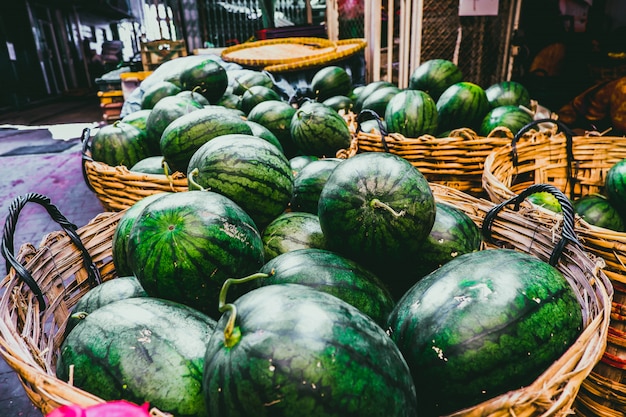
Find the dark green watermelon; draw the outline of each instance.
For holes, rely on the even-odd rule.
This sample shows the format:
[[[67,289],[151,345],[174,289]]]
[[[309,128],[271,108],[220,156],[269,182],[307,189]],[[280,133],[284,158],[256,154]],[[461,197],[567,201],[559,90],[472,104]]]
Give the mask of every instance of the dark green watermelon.
[[[177,171],[187,173],[188,164],[192,156],[203,144],[220,135],[238,133],[252,135],[252,130],[244,119],[231,113],[228,109],[223,108],[219,111],[213,108],[203,108],[195,112],[181,116],[167,126],[161,137],[160,147],[163,156],[169,167],[171,172]]]
[[[228,92],[226,92],[222,97],[216,104],[224,107],[234,109],[241,110],[241,101],[242,97],[240,95],[236,95]]]
[[[605,196],[598,194],[590,194],[579,198],[573,202],[575,212],[588,223],[592,225],[620,232],[625,231],[625,223],[618,210]]]
[[[490,106],[493,108],[500,106],[510,105],[517,106],[523,106],[527,108],[531,108],[531,100],[529,90],[522,84],[515,81],[503,81],[490,86],[485,90]]]
[[[278,101],[282,100],[280,96],[277,92],[270,88],[261,85],[249,87],[243,94],[241,100],[241,109],[246,115],[258,104],[264,101],[273,100]]]
[[[180,74],[180,79],[183,89],[196,91],[203,95],[210,103],[215,103],[220,99],[226,90],[228,85],[228,76],[224,67],[218,62],[211,58],[207,59],[189,66]]]
[[[281,254],[294,250],[312,248],[325,249],[326,243],[317,215],[309,213],[293,211],[288,211],[278,216],[269,224],[265,228],[262,232],[261,237],[263,242],[265,259],[266,262]]]
[[[533,116],[526,110],[514,105],[503,105],[491,109],[485,116],[480,126],[478,133],[482,136],[488,136],[496,127],[505,127],[509,129],[514,136],[522,128],[533,121]]]
[[[443,92],[450,86],[459,82],[463,81],[463,74],[456,64],[451,61],[444,59],[433,59],[421,63],[412,73],[409,80],[409,89],[414,90],[420,90],[425,92],[431,96],[436,102]]]
[[[169,96],[173,96],[179,93],[182,89],[177,85],[169,81],[164,80],[162,81],[156,82],[149,84],[149,86],[144,92],[142,96],[141,107],[143,109],[152,109],[157,102],[163,98]]]
[[[150,297],[133,297],[110,303],[91,312],[75,326],[62,343],[55,373],[60,380],[68,381],[71,375],[73,385],[107,401],[122,399],[139,404],[146,402],[162,411],[181,417],[206,417],[206,408],[202,388],[202,374],[207,343],[217,323],[207,316],[184,305]]]
[[[356,308],[335,296],[298,284],[267,285],[249,292],[235,300],[234,333],[225,335],[225,328],[234,311],[225,313],[219,321],[207,348],[203,378],[203,389],[209,417],[260,416],[285,417],[319,416],[372,417],[376,416],[415,417],[419,409],[415,399],[415,392],[408,368],[398,349],[380,326]]]
[[[269,277],[252,281],[258,287],[269,285],[290,283],[305,285],[326,292],[339,298],[354,306],[371,318],[383,328],[386,324],[387,318],[395,305],[395,301],[389,291],[375,274],[361,265],[334,252],[318,248],[306,248],[291,251],[281,254],[268,261],[260,270],[261,273],[268,273]]]
[[[182,116],[192,112],[204,108],[197,101],[177,95],[163,98],[157,103],[153,107],[146,121],[146,127],[148,143],[152,155],[161,155],[160,141],[163,133],[170,123]]]
[[[294,177],[295,178],[302,169],[309,163],[315,160],[320,159],[316,156],[310,155],[299,155],[293,157],[289,159],[290,166],[291,166]]]
[[[323,158],[311,162],[302,168],[294,180],[293,193],[291,198],[290,207],[291,210],[310,213],[317,215],[319,197],[326,181],[337,165],[343,161],[343,159],[333,158]]]
[[[418,253],[423,242],[427,237],[434,223],[436,211],[434,198],[428,182],[421,172],[406,160],[394,154],[378,152],[359,153],[344,161],[334,169],[323,187],[318,204],[318,215],[321,227],[327,240],[328,249],[335,251],[359,262],[371,269],[383,278],[376,269],[406,261]]]
[[[91,158],[95,161],[102,162],[112,167],[119,166],[131,167],[139,161],[147,157],[152,155],[148,147],[146,133],[132,125],[118,120],[111,124],[100,127],[91,139]]]
[[[240,70],[233,70],[229,71],[231,80],[230,83],[232,87],[232,93],[241,96],[250,88],[254,86],[263,86],[269,88],[274,88],[274,83],[268,74],[262,71],[247,69],[242,69]]]
[[[388,325],[391,337],[400,348],[411,369],[420,407],[420,416],[444,415],[475,405],[510,391],[529,385],[570,347],[580,333],[583,325],[580,305],[574,292],[562,274],[557,269],[529,254],[505,249],[492,249],[469,253],[457,257],[416,283],[397,304],[389,317]]]
[[[163,164],[163,156],[152,156],[143,159],[137,162],[136,164],[129,168],[130,171],[135,172],[158,175],[165,175]]]
[[[278,100],[267,100],[256,105],[247,115],[247,120],[261,124],[272,132],[280,142],[283,148],[285,155],[289,158],[295,156],[297,152],[296,147],[292,139],[290,130],[292,118],[296,111],[294,107],[286,101]]]
[[[606,174],[604,188],[605,186],[605,192],[610,202],[619,210],[621,215],[626,219],[626,158],[613,164]]]
[[[311,101],[303,104],[293,115],[290,125],[291,138],[295,146],[302,154],[313,155],[320,157],[335,157],[338,150],[348,148],[352,137],[348,124],[345,119],[330,107],[318,102]]]
[[[257,271],[264,262],[262,241],[259,232],[250,216],[229,198],[212,191],[189,191],[168,194],[150,203],[144,208],[131,228],[127,247],[129,263],[134,274],[150,296],[168,299],[193,307],[213,317],[218,316],[218,293],[226,279],[242,277]]]
[[[263,139],[276,146],[280,151],[284,153],[284,149],[283,149],[282,145],[276,136],[267,128],[259,123],[248,120],[246,120],[246,124],[247,123],[251,129],[252,135]]]
[[[149,115],[152,109],[141,109],[143,110],[138,110],[130,113],[123,117],[120,121],[130,124],[147,133],[146,130],[146,122]]]
[[[317,101],[322,102],[331,97],[339,95],[347,95],[352,89],[352,80],[349,74],[344,68],[339,66],[329,65],[318,70],[313,76],[311,82],[311,89]]]
[[[189,99],[198,103],[199,105],[204,106],[212,104],[197,90],[199,89],[195,89],[193,90],[184,90],[175,95],[176,96]]]
[[[288,160],[278,148],[265,140],[251,135],[232,134],[216,137],[200,147],[190,159],[187,175],[189,179],[189,189],[202,188],[218,192],[235,202],[252,218],[260,231],[288,207],[293,191],[293,175]]]
[[[396,85],[391,82],[383,80],[377,80],[379,81],[374,81],[367,84],[360,89],[356,95],[353,108],[355,113],[359,113],[362,109],[362,104],[372,93],[381,88],[388,87],[392,87]]]
[[[339,112],[340,111],[348,112],[352,110],[353,105],[353,101],[350,97],[342,95],[338,95],[327,98],[322,103],[330,107]]]
[[[439,127],[439,131],[443,132],[459,128],[470,128],[477,132],[485,116],[490,111],[490,106],[484,89],[477,84],[465,81],[463,81],[452,85],[445,90],[436,102],[437,106]]]
[[[435,134],[438,129],[438,115],[437,106],[433,99],[425,92],[417,90],[405,90],[398,93],[391,98],[385,109],[384,118],[388,131],[398,133],[410,138],[417,138],[426,134]]]
[[[370,110],[378,114],[381,118],[385,118],[385,112],[388,104],[392,98],[403,90],[394,85],[392,86],[382,87],[372,92],[362,103],[361,110]]]

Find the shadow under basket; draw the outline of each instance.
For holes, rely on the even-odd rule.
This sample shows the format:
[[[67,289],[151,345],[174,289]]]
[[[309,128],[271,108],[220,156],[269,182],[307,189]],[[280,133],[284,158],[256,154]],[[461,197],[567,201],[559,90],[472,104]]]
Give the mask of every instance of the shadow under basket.
[[[38,247],[26,243],[13,257],[12,230],[16,222],[14,217],[6,224],[2,248],[4,255],[15,259],[0,287],[0,354],[17,373],[33,403],[45,413],[63,404],[90,405],[104,401],[55,377],[55,364],[71,310],[81,296],[101,282],[116,278],[112,257],[112,237],[117,223],[124,212],[108,212],[100,215],[74,233],[72,228],[46,235]],[[529,386],[504,394],[468,409],[457,412],[456,416],[549,416],[569,414],[580,386],[601,356],[606,342],[612,294],[610,282],[597,262],[588,257],[571,234],[571,224],[557,221],[523,202],[517,210],[505,206],[499,207],[487,200],[476,198],[449,187],[433,184],[432,189],[437,201],[450,204],[463,210],[480,226],[487,222],[492,240],[486,240],[485,249],[504,247],[526,252],[553,263],[564,275],[576,293],[583,315],[583,328],[578,338],[564,354]],[[152,409],[152,415],[165,416],[161,410]],[[554,239],[557,231],[562,230],[563,240]],[[75,235],[79,238],[79,245],[68,235]],[[18,201],[23,205],[31,199],[25,198]],[[24,279],[24,270],[28,273],[28,280]]]
[[[493,151],[486,159],[483,177],[483,187],[491,200],[497,203],[504,201],[518,194],[532,184],[547,183],[554,185],[572,200],[594,193],[603,194],[606,175],[612,166],[626,157],[626,138],[589,134],[585,136],[575,136],[562,124],[556,120],[541,120],[523,128],[509,144]],[[626,233],[595,226],[578,217],[575,223],[575,231],[585,250],[605,263],[604,271],[611,281],[615,291],[615,300],[613,304],[607,346],[601,361],[583,385],[579,397],[580,406],[578,412],[583,415],[624,416],[626,408]],[[560,217],[545,209],[541,209],[553,216]]]

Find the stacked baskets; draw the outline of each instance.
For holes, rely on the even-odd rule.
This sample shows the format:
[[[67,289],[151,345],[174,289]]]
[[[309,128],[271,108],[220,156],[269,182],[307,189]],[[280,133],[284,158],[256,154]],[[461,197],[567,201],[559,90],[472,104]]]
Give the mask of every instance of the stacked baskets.
[[[18,374],[34,404],[46,413],[60,405],[71,403],[85,406],[104,401],[54,377],[55,364],[70,311],[80,297],[99,282],[114,278],[111,242],[113,231],[122,213],[104,213],[73,234],[71,230],[52,233],[46,236],[38,249],[28,243],[21,248],[17,256],[13,256],[12,240],[20,207],[32,201],[45,205],[49,212],[54,212],[45,197],[28,195],[10,207],[11,214],[5,226],[2,250],[11,267],[1,284],[0,353]],[[448,203],[461,209],[480,225],[485,222],[493,240],[487,241],[486,248],[507,247],[533,254],[546,261],[552,258],[575,290],[583,310],[584,330],[570,349],[532,384],[524,388],[506,393],[491,400],[454,414],[458,416],[488,415],[511,416],[568,415],[579,388],[601,356],[606,342],[612,294],[610,282],[599,266],[581,250],[573,233],[573,217],[563,225],[526,203],[513,202],[523,210],[515,211],[505,205],[497,206],[487,200],[475,198],[458,190],[432,183],[432,188],[437,201]],[[565,245],[555,244],[554,234],[557,229],[562,229]],[[160,410],[152,410],[153,415],[164,415]],[[80,237],[78,242],[69,235]],[[66,225],[62,218],[58,224]]]
[[[534,123],[521,130],[511,143],[492,152],[485,161],[483,186],[492,201],[501,202],[519,193],[531,184],[548,183],[555,185],[572,199],[593,193],[602,193],[607,172],[617,162],[626,158],[626,138],[589,134],[585,136],[575,136],[560,122],[552,120],[543,120],[536,123],[543,123],[541,130]],[[622,416],[626,405],[626,290],[626,233],[593,226],[578,217],[575,228],[576,233],[587,251],[606,262],[605,271],[615,290],[607,347],[601,361],[583,384],[578,401],[578,413],[591,415]]]

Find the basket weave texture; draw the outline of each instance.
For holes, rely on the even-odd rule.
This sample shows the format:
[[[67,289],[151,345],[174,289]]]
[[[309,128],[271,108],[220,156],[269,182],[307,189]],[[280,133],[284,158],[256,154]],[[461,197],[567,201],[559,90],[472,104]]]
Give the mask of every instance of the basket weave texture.
[[[45,413],[61,405],[70,403],[86,406],[103,401],[94,396],[55,378],[55,363],[70,311],[80,297],[92,287],[82,264],[80,253],[63,232],[56,232],[45,236],[38,248],[30,244],[23,245],[16,256],[42,290],[47,303],[43,310],[35,295],[12,268],[1,283],[0,314],[0,354],[18,374],[31,400]],[[577,246],[567,244],[557,266],[572,285],[580,301],[584,320],[584,330],[568,351],[530,386],[505,394],[455,415],[461,416],[493,415],[498,416],[543,416],[568,414],[581,384],[600,357],[605,346],[612,294],[610,282],[599,266]],[[541,259],[548,260],[554,246],[559,225],[553,217],[542,219],[543,212],[538,212],[531,206],[524,205],[518,213],[505,207],[491,225],[492,236],[506,246],[537,255]],[[114,229],[123,212],[108,212],[99,216],[77,232],[99,270],[103,281],[115,278],[115,272],[111,256],[111,241]],[[433,184],[432,188],[437,200],[460,208],[480,225],[488,211],[495,205],[490,201],[476,198],[449,187]],[[166,415],[155,408],[152,413],[159,416]],[[488,244],[486,248],[499,246]]]
[[[489,154],[485,161],[482,181],[484,189],[493,202],[502,202],[518,194],[532,184],[546,183],[554,185],[572,199],[594,193],[602,193],[605,178],[608,171],[614,164],[626,157],[626,138],[590,134],[586,136],[572,136],[571,147],[572,163],[568,163],[568,141],[566,133],[558,131],[558,126],[552,125],[547,128],[544,124],[542,129],[531,129],[521,135],[515,146],[510,142]],[[582,219],[578,219],[576,226],[576,233],[588,251],[604,259],[606,263],[605,272],[612,281],[626,284],[626,234],[591,225]]]
[[[506,128],[497,128],[486,137],[477,135],[473,130],[467,128],[454,130],[450,132],[448,137],[438,138],[431,135],[424,135],[417,138],[408,138],[398,133],[390,133],[386,135],[382,135],[376,132],[365,132],[356,128],[350,147],[337,153],[337,157],[345,159],[363,152],[389,152],[405,158],[423,174],[429,182],[441,184],[454,188],[475,196],[481,196],[484,192],[482,185],[482,177],[485,158],[496,148],[510,143],[513,136],[510,130]]]

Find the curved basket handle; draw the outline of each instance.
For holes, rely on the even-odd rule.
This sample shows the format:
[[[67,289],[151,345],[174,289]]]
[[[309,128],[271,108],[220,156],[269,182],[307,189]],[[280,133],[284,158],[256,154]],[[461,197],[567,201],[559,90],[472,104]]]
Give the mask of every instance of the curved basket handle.
[[[521,203],[525,198],[531,194],[539,192],[548,192],[554,195],[561,206],[564,220],[562,229],[561,238],[552,251],[549,262],[553,267],[557,264],[565,246],[568,242],[580,247],[582,246],[577,237],[574,229],[575,219],[575,210],[570,200],[555,186],[548,184],[534,184],[529,187],[519,194],[495,206],[487,212],[482,225],[482,232],[485,239],[492,243],[494,242],[491,233],[491,228],[499,211],[504,207],[510,204],[515,204],[514,210],[518,210]]]
[[[566,146],[567,168],[566,166],[567,183],[569,188],[570,198],[574,200],[574,192],[575,186],[572,165],[574,164],[573,145],[573,139],[574,133],[567,125],[556,119],[546,118],[534,120],[523,127],[515,134],[511,143],[512,149],[511,153],[512,163],[514,167],[518,167],[518,154],[516,145],[520,138],[528,131],[543,123],[552,123],[558,126],[558,131],[560,131],[566,136]]]
[[[14,235],[19,215],[24,206],[29,202],[34,202],[44,207],[52,219],[62,227],[77,248],[82,252],[83,264],[88,273],[88,279],[93,286],[97,285],[101,283],[101,277],[99,271],[77,233],[77,226],[70,222],[64,217],[56,206],[52,204],[49,198],[37,193],[30,193],[15,198],[9,207],[9,213],[5,221],[2,240],[0,248],[5,259],[7,272],[12,268],[16,271],[17,275],[24,281],[37,297],[41,311],[45,309],[46,305],[43,294],[38,285],[26,268],[20,264],[14,255]]]
[[[386,140],[388,133],[385,127],[379,114],[372,110],[368,109],[361,110],[357,116],[357,123],[356,132],[361,131],[361,122],[368,120],[374,120],[377,122],[379,129],[381,133],[381,139],[384,151],[389,153],[389,149]]]
[[[89,189],[93,192],[95,192],[95,190],[90,183],[89,179],[87,175],[85,163],[88,161],[93,161],[93,159],[86,153],[91,149],[90,136],[91,131],[90,128],[84,128],[81,135],[82,149],[82,158],[81,163],[83,179]]]

